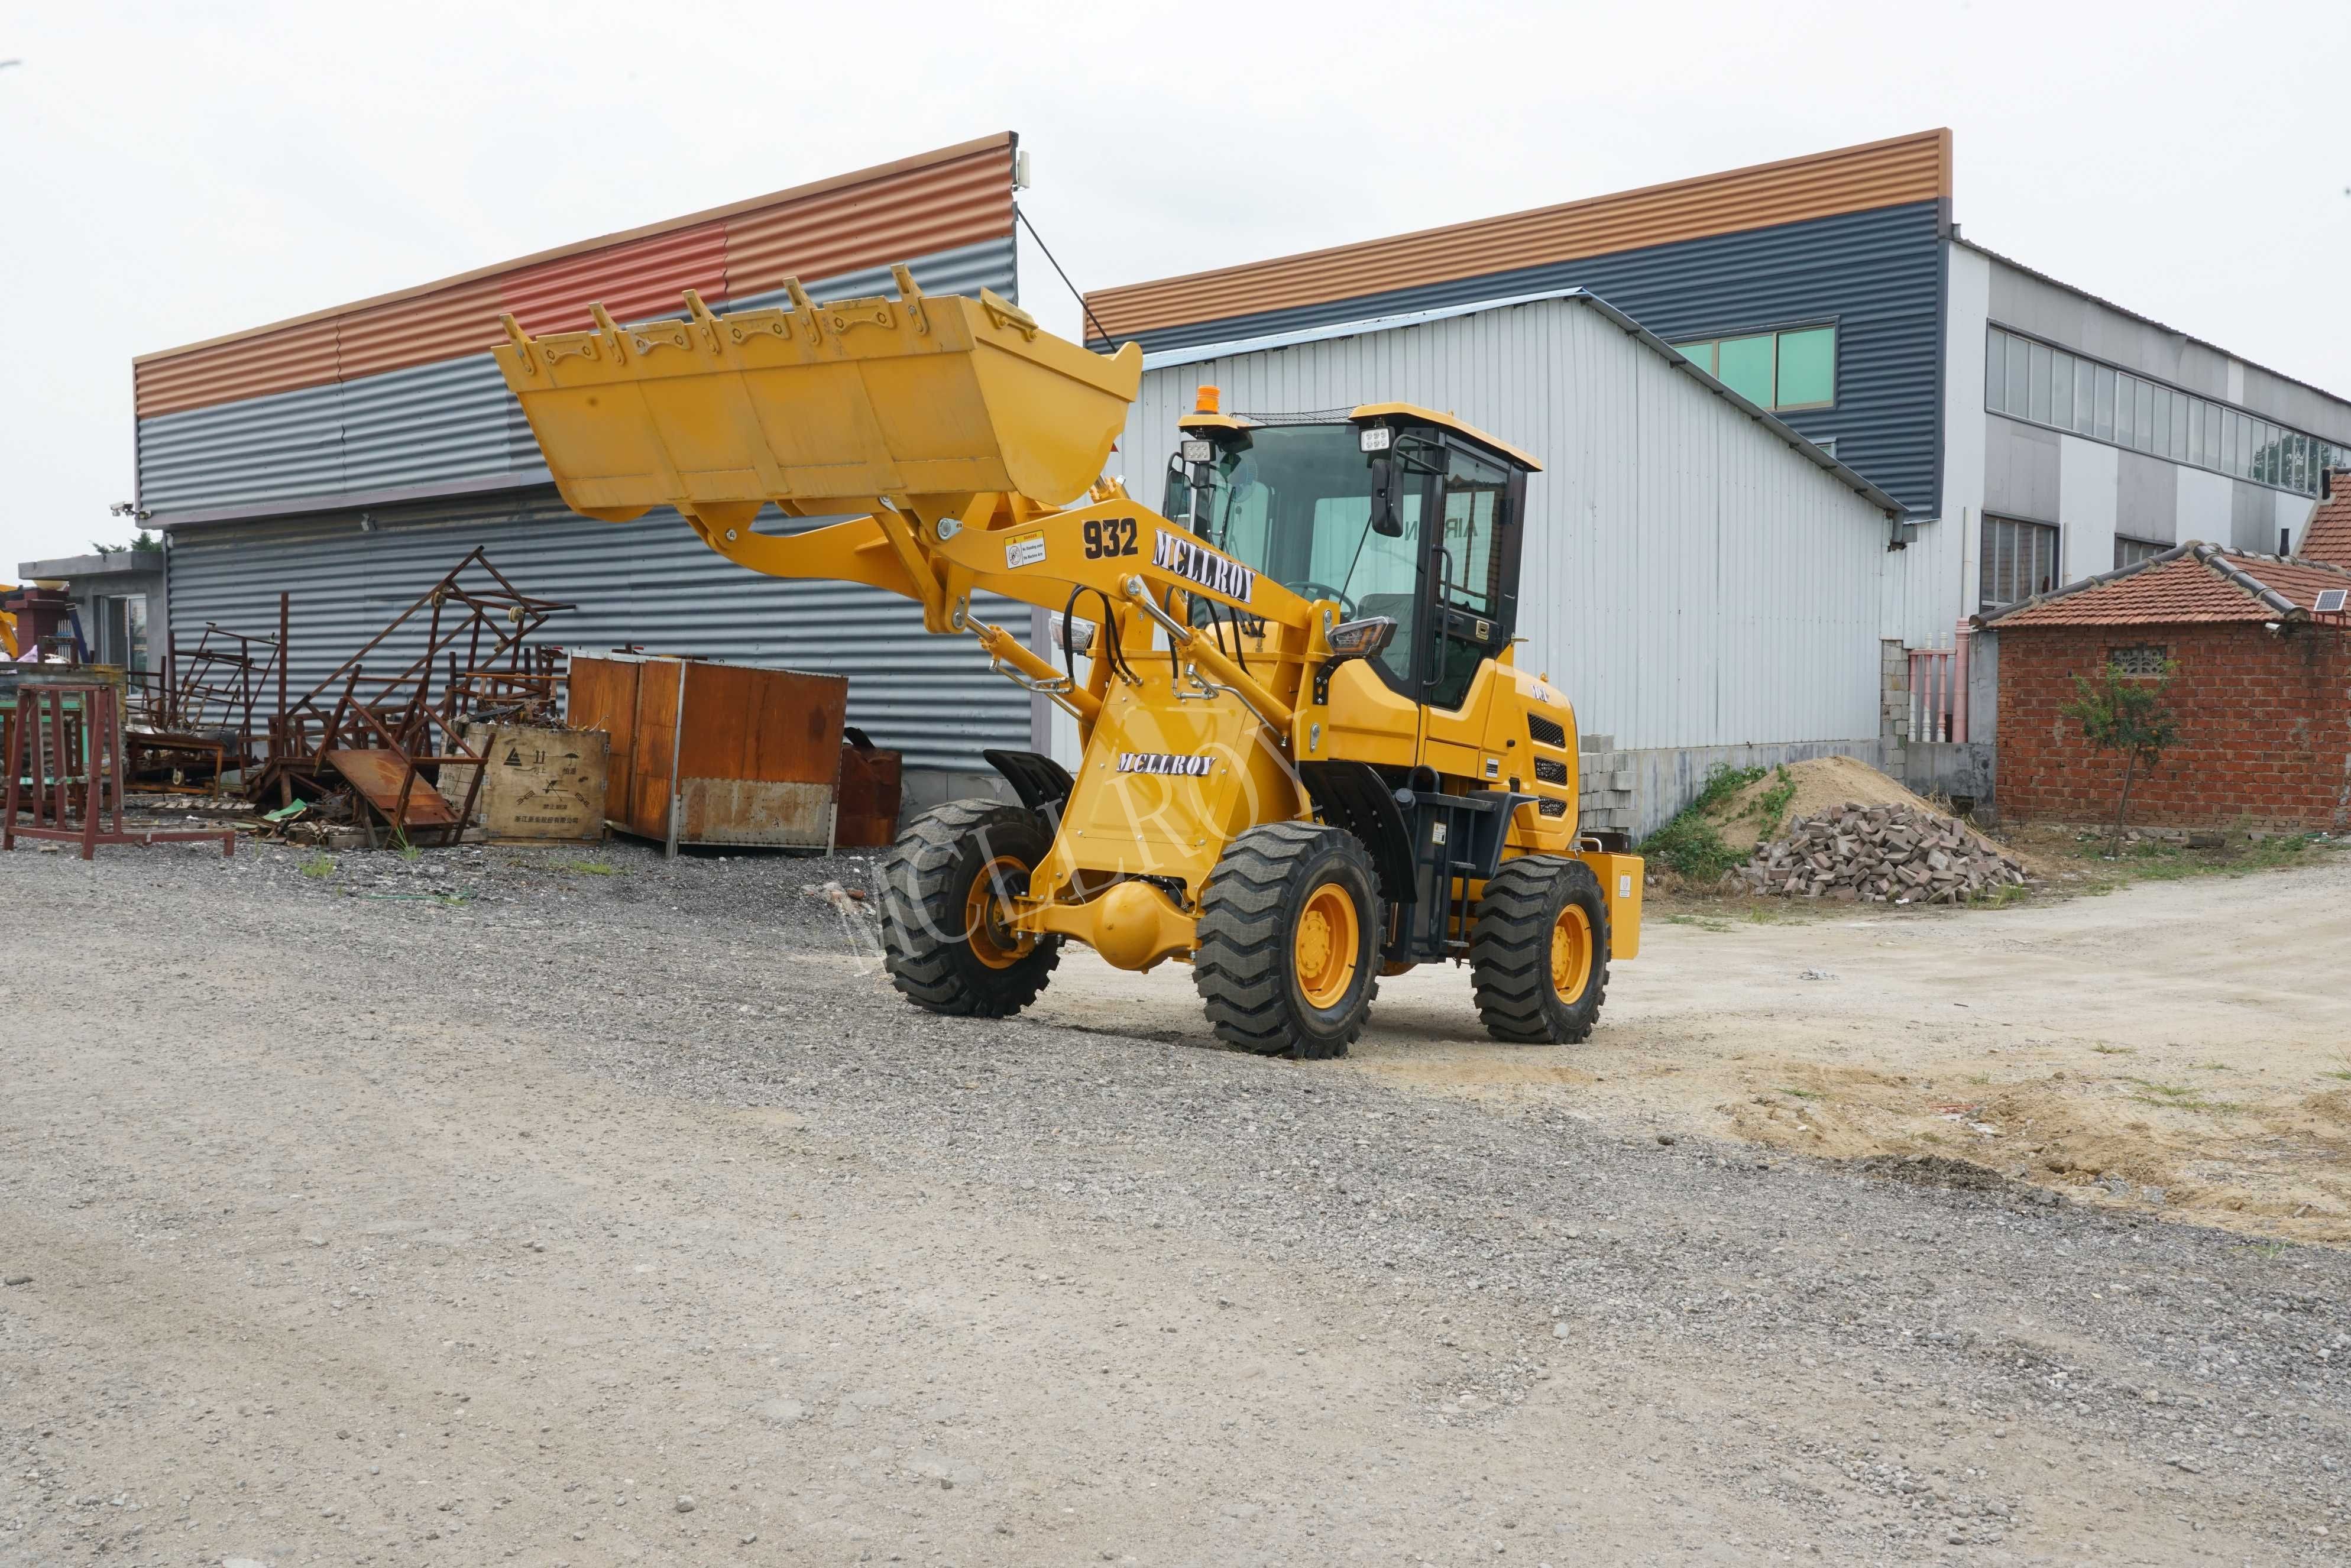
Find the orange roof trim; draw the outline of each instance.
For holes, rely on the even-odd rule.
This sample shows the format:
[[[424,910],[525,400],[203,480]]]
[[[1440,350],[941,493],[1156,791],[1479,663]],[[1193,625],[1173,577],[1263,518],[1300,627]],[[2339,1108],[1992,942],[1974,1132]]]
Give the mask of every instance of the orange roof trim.
[[[1952,197],[1952,132],[1936,130],[1481,220],[1090,293],[1085,298],[1097,321],[1114,337],[1489,274],[1531,266],[1887,206]]]
[[[695,287],[711,302],[776,288],[788,273],[816,279],[1009,235],[1013,134],[1006,132],[733,204],[552,249],[440,280],[133,360],[137,414],[143,417],[323,384],[487,350],[504,340],[497,314],[510,309],[538,332],[598,297],[624,319],[677,307],[680,288]]]

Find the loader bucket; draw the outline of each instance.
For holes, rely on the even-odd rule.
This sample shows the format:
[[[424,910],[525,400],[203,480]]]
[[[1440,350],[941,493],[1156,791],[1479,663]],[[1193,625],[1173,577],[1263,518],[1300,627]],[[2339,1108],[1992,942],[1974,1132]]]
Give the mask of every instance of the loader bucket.
[[[816,303],[791,282],[792,307],[715,315],[689,290],[685,317],[621,327],[595,305],[597,329],[530,338],[506,317],[509,343],[495,351],[568,505],[585,515],[620,522],[668,504],[724,527],[772,500],[800,515],[867,510],[877,498],[1014,492],[1047,507],[1071,503],[1099,476],[1139,385],[1140,347],[1100,356],[1042,330],[1027,313],[998,297],[924,296],[899,267],[900,296]]]

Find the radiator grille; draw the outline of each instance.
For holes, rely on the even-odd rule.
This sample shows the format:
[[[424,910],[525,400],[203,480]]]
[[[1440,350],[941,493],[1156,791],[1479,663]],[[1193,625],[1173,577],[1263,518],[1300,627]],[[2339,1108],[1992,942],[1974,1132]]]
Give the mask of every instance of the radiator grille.
[[[1566,736],[1563,727],[1555,721],[1540,716],[1530,715],[1528,720],[1532,739],[1538,743],[1563,749],[1566,746]]]
[[[1536,758],[1534,761],[1534,773],[1538,781],[1564,786],[1568,781],[1568,770],[1565,763],[1558,759],[1547,758]]]
[[[1539,814],[1544,817],[1555,818],[1563,816],[1567,809],[1567,802],[1555,799],[1545,799],[1538,802]]]

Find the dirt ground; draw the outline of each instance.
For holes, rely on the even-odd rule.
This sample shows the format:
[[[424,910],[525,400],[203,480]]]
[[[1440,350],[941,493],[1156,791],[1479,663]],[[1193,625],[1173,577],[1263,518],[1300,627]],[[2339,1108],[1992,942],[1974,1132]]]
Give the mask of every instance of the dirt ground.
[[[814,884],[858,864],[660,859],[619,846],[599,853],[312,857],[273,851],[7,856],[0,994],[13,1025],[0,1111],[0,1563],[28,1565],[670,1564],[1181,1565],[2333,1563],[2349,1528],[2351,1253],[2180,1223],[2171,1190],[2198,1179],[2283,1204],[2251,1165],[2086,1205],[1959,1166],[1821,1159],[1853,1146],[2015,1147],[2047,1134],[1996,1121],[1995,1083],[2175,1130],[2251,1128],[2271,1113],[2136,1103],[2130,1076],[2296,1103],[2344,1023],[2343,992],[2313,966],[2343,949],[2340,867],[1971,915],[1715,928],[1659,921],[1589,1048],[1500,1049],[1471,1038],[1460,977],[1435,972],[1391,987],[1374,1039],[1346,1063],[1274,1063],[1196,1045],[1198,1013],[1180,968],[1116,990],[1073,956],[1033,1019],[931,1019],[890,995]],[[2278,1166],[2331,1204],[2302,1134],[2269,1134]],[[2130,1052],[2087,1083],[2053,1072],[2100,1042]],[[1964,1096],[1991,1132],[1941,1119]]]
[[[1823,1158],[1953,1157],[2084,1200],[2302,1241],[2351,1242],[2351,851],[2324,852],[2312,871],[2134,884],[2101,895],[1958,911],[1731,900],[1686,903],[1650,914],[1644,956],[1616,967],[1603,1026],[1586,1048],[1560,1051],[1497,1045],[1478,1027],[1464,971],[1430,966],[1384,981],[1371,1030],[1344,1068],[1440,1092],[1567,1105],[1630,1128],[1749,1140]],[[1090,1027],[1131,1012],[1130,981],[1095,961],[1077,956],[1040,1003],[1040,1016]],[[1191,977],[1172,964],[1145,978],[1165,1000],[1168,1038],[1207,1040],[1206,1025],[1185,1016]]]

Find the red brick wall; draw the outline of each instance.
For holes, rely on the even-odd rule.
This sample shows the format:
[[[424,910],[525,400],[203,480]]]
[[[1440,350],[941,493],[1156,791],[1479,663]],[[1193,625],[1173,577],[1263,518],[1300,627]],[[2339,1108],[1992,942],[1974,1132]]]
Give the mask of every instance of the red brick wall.
[[[2114,647],[2165,646],[2180,667],[2165,702],[2179,721],[2180,738],[2150,776],[2142,773],[2133,784],[2129,821],[2143,825],[2317,830],[2351,828],[2351,633],[2306,626],[2284,637],[2269,634],[2258,624],[2011,628],[1999,633],[1997,799],[2004,817],[2090,823],[2112,819],[2125,768],[2119,756],[2092,749],[2063,706],[2074,698],[2073,674],[2095,674]]]

